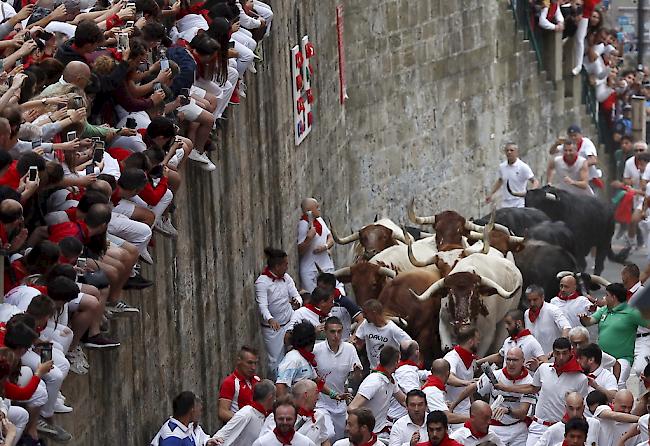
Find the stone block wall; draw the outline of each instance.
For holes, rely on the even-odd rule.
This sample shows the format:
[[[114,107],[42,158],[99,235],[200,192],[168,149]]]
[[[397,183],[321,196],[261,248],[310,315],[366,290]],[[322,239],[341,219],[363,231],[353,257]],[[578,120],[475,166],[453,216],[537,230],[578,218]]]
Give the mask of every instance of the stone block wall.
[[[546,159],[546,146],[573,120],[587,124],[579,109],[574,109],[538,69],[528,44],[516,33],[506,1],[452,0],[371,0],[364,2],[343,0],[349,99],[343,107],[339,104],[338,63],[335,0],[308,1],[273,0],[275,15],[272,37],[263,43],[265,60],[248,80],[248,98],[228,110],[228,124],[212,157],[219,169],[211,175],[189,164],[185,184],[178,194],[175,223],[181,234],[177,241],[156,237],[155,266],[143,268],[146,276],[156,278],[156,287],[141,293],[125,293],[124,298],[141,309],[140,315],[111,322],[124,345],[116,351],[90,354],[91,370],[89,376],[69,376],[63,390],[75,412],[58,418],[75,436],[74,445],[146,445],[171,411],[171,398],[183,389],[192,389],[205,400],[205,429],[211,433],[217,429],[217,393],[220,380],[231,371],[233,353],[244,343],[262,347],[253,284],[263,265],[262,250],[270,244],[290,252],[292,274],[296,277],[295,225],[302,196],[316,196],[341,231],[370,222],[376,213],[404,223],[406,199],[415,195],[422,213],[456,209],[469,217],[488,212],[482,201],[495,178],[502,145],[510,139],[519,142],[525,159],[539,173]],[[310,136],[297,148],[294,144],[291,108],[289,50],[306,33],[315,45],[315,126]],[[334,250],[339,266],[345,261],[347,248]]]

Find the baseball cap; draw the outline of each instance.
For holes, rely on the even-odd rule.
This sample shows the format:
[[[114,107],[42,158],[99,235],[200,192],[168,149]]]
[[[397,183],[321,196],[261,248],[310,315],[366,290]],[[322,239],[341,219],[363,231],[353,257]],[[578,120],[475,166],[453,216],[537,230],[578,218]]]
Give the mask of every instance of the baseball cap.
[[[580,127],[578,125],[574,124],[568,127],[567,133],[571,134],[572,133],[582,133],[582,131]]]
[[[623,108],[623,110],[632,110],[632,108],[631,104],[625,104]]]

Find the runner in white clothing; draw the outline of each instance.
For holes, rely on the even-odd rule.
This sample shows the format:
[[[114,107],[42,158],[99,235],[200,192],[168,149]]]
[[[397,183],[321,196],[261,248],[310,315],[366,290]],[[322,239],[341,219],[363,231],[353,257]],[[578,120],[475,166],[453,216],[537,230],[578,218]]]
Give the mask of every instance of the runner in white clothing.
[[[298,415],[298,410],[292,402],[284,401],[275,405],[272,415],[276,421],[274,429],[265,434],[262,434],[251,446],[315,446],[314,442],[305,436],[295,431],[295,425]]]
[[[558,295],[552,298],[550,302],[561,310],[572,327],[581,326],[579,314],[589,314],[593,313],[592,308],[597,300],[580,294],[577,289],[577,281],[573,275],[569,275],[561,278],[559,286],[560,290]]]
[[[587,376],[589,381],[589,385],[592,389],[597,390],[607,395],[608,399],[612,401],[618,390],[618,380],[612,373],[601,366],[603,352],[597,344],[591,343],[577,349],[576,358],[578,362]]]
[[[388,446],[401,446],[405,444],[410,444],[428,441],[427,427],[425,421],[427,410],[426,396],[419,388],[408,392],[406,396],[406,400],[407,414],[395,421],[392,425]]]
[[[425,393],[427,400],[427,407],[429,412],[439,411],[444,413],[447,419],[450,424],[462,424],[470,418],[466,415],[458,414],[451,411],[447,405],[446,384],[450,375],[450,366],[446,359],[439,358],[433,361],[431,368],[431,374],[421,389]]]
[[[608,397],[600,391],[592,391],[587,397],[586,402],[589,410],[600,422],[601,435],[599,446],[615,446],[620,438],[639,420],[638,416],[630,414],[634,403],[634,397],[630,391],[626,390],[619,390],[610,406]]]
[[[311,293],[316,286],[317,278],[319,273],[318,268],[325,272],[334,272],[334,264],[330,256],[328,251],[334,245],[334,241],[330,231],[322,217],[319,203],[313,198],[307,198],[302,201],[301,206],[303,214],[297,225],[297,236],[298,250],[300,258],[300,272],[301,284],[304,289]]]
[[[626,241],[629,246],[636,246],[637,227],[639,223],[643,218],[643,206],[644,202],[646,185],[650,179],[650,170],[646,169],[647,165],[650,160],[650,153],[646,153],[647,147],[645,142],[640,141],[634,144],[633,149],[635,155],[626,160],[623,175],[623,186],[629,191],[635,193],[632,208],[632,214],[631,219],[628,225],[628,236]]]
[[[507,184],[512,192],[525,193],[529,182],[532,188],[539,188],[539,183],[535,178],[531,168],[524,162],[518,158],[519,154],[519,147],[514,143],[511,142],[506,144],[504,149],[506,160],[499,165],[499,177],[496,181],[490,194],[486,199],[486,202],[491,202],[497,191],[501,190],[501,199],[498,208],[513,207],[524,207],[524,198],[519,196],[512,195],[508,190]]]
[[[575,144],[570,141],[566,141],[563,146],[563,155],[550,158],[547,168],[547,182],[560,189],[579,194],[593,195],[593,191],[589,185],[589,176],[588,163],[586,159],[579,156]],[[558,176],[554,181],[554,174]]]
[[[454,431],[450,436],[450,438],[457,441],[465,446],[475,446],[487,442],[491,442],[497,446],[504,446],[502,439],[496,434],[489,430],[492,417],[492,410],[490,405],[480,400],[473,402],[470,408],[470,420],[465,423],[463,427]]]
[[[474,377],[474,370],[476,362],[476,352],[480,343],[480,333],[474,326],[467,326],[459,329],[457,337],[459,343],[443,357],[450,365],[450,374],[447,384],[447,398],[454,402],[463,391],[465,387],[471,385]],[[457,403],[455,413],[466,415],[469,413],[470,404],[469,397]]]
[[[571,326],[569,322],[559,308],[552,304],[544,302],[544,290],[537,285],[530,285],[526,290],[526,295],[529,305],[529,309],[525,311],[524,318],[525,326],[539,342],[545,354],[549,354],[552,350],[552,342],[559,337],[567,337]]]
[[[419,345],[415,340],[402,344],[401,355],[401,359],[394,374],[395,380],[400,390],[407,395],[411,390],[420,389],[427,378],[431,373],[426,370],[421,370],[418,363],[420,355]],[[403,417],[407,414],[407,409],[392,398],[388,414],[389,420],[393,422]]]
[[[548,428],[540,438],[535,446],[552,446],[562,442],[565,432],[565,425],[570,419],[577,418],[583,419],[588,422],[589,428],[586,445],[601,445],[602,434],[600,431],[600,421],[592,417],[585,417],[585,403],[584,399],[581,395],[574,392],[566,395],[565,400],[565,412],[566,416],[559,422]]]
[[[375,418],[372,412],[366,408],[350,409],[345,429],[347,437],[336,442],[333,446],[384,446],[385,444],[379,441],[374,431],[375,423]]]

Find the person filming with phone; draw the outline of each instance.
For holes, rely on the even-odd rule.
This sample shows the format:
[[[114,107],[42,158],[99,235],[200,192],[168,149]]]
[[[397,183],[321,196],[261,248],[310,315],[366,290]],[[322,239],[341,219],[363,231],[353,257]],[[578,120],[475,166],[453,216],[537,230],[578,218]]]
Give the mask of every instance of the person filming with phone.
[[[334,241],[330,231],[321,215],[320,205],[316,199],[312,198],[304,198],[301,204],[302,214],[297,227],[298,235],[297,240],[300,259],[300,275],[302,288],[311,293],[317,285],[318,267],[324,272],[334,272],[334,264],[328,251],[334,245]]]

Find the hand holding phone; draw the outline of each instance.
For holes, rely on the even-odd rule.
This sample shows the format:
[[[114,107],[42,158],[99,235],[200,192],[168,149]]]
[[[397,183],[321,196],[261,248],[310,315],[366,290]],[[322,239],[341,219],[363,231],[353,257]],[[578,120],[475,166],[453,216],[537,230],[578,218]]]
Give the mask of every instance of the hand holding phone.
[[[31,182],[37,181],[38,175],[38,170],[37,166],[30,166],[28,172],[28,177],[29,181],[33,181]]]
[[[40,354],[41,364],[45,363],[52,360],[52,350],[53,344],[48,342],[49,343],[44,343],[40,344]]]

